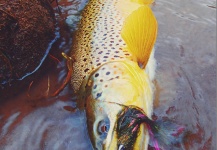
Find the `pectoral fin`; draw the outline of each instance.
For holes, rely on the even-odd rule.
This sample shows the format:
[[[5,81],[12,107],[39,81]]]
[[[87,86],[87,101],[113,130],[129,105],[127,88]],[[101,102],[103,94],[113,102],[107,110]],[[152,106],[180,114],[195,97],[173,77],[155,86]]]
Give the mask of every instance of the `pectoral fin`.
[[[126,19],[123,26],[121,33],[122,38],[123,38],[127,45],[127,49],[136,57],[139,64],[140,64],[141,68],[145,68],[154,45],[157,35],[157,22],[155,17],[152,11],[149,6],[145,5],[143,5],[136,10],[131,13]]]

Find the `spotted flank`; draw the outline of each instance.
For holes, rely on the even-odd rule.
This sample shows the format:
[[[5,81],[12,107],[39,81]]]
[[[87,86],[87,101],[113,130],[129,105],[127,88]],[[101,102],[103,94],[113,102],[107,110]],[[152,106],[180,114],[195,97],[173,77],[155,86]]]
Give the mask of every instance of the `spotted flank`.
[[[82,13],[82,18],[74,37],[71,55],[75,61],[72,66],[73,72],[71,79],[71,84],[74,91],[78,96],[78,107],[85,110],[87,118],[87,127],[90,139],[94,149],[103,150],[142,150],[147,149],[149,141],[150,133],[149,124],[144,122],[130,123],[121,126],[121,130],[117,129],[119,126],[120,114],[124,113],[125,108],[133,107],[140,110],[147,118],[151,118],[153,105],[154,89],[153,82],[155,71],[154,46],[157,35],[157,21],[151,9],[152,0],[90,0]],[[130,132],[136,133],[131,138],[127,139]],[[125,130],[130,127],[131,131]]]
[[[72,55],[75,55],[76,61],[73,66],[75,74],[73,74],[72,79],[72,85],[75,91],[78,90],[84,78],[89,75],[91,71],[106,62],[113,60],[128,59],[132,59],[130,53],[123,48],[127,46],[126,45],[122,38],[120,34],[123,22],[124,21],[119,12],[115,9],[114,4],[118,2],[109,0],[105,1],[103,5],[97,0],[91,0],[86,8],[84,9],[82,18],[80,23],[80,27],[76,35],[73,46],[73,50]],[[106,5],[108,7],[102,7]]]

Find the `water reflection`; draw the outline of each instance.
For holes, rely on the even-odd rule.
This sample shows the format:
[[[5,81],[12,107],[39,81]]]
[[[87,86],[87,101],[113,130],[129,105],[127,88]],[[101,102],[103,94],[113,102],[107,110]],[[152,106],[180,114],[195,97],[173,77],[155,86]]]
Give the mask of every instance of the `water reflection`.
[[[156,58],[158,63],[156,75],[156,91],[154,115],[159,118],[168,118],[178,123],[186,126],[186,132],[183,144],[178,149],[185,149],[189,150],[198,149],[208,150],[215,149],[216,129],[216,42],[216,8],[215,10],[216,3],[212,0],[185,1],[181,0],[176,1],[170,0],[157,0],[153,8],[159,23],[159,30],[156,45]],[[68,54],[72,40],[71,35],[76,28],[76,25],[80,17],[79,15],[86,2],[85,0],[61,0],[58,5],[61,12],[56,11],[56,16],[61,27],[60,32],[61,37],[54,47],[58,47],[58,51],[51,52],[51,56],[47,58],[51,61],[52,65],[42,77],[37,77],[29,82],[29,87],[24,88],[21,93],[2,101],[0,107],[0,149],[9,150],[14,149],[18,150],[59,149],[87,150],[91,148],[86,131],[85,117],[84,112],[75,109],[76,106],[75,99],[69,85],[56,97],[49,97],[60,86],[66,76],[67,69],[61,55],[62,50]]]

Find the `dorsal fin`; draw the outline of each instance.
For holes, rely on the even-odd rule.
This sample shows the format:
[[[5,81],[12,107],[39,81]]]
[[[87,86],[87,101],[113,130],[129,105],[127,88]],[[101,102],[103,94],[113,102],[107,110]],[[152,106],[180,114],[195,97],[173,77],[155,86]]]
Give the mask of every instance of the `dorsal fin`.
[[[145,68],[154,45],[157,35],[157,23],[156,19],[149,6],[145,5],[143,5],[131,13],[126,19],[124,23],[123,27],[121,31],[121,35],[127,45],[127,48],[132,54],[134,56],[137,58],[137,62],[140,64],[141,68]]]

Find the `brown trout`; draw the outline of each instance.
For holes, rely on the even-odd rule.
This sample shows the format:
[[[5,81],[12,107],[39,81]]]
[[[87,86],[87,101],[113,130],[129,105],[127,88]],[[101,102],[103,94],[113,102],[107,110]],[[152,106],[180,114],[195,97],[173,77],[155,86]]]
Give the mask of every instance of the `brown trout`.
[[[74,91],[78,96],[78,107],[82,108],[86,111],[88,132],[94,149],[101,150],[141,150],[147,149],[152,126],[156,127],[151,119],[153,106],[154,88],[152,82],[154,78],[155,63],[153,47],[157,36],[157,21],[150,7],[152,2],[149,0],[90,0],[82,13],[82,18],[75,34],[71,55],[75,60],[72,65],[73,73],[71,79],[71,83]]]

